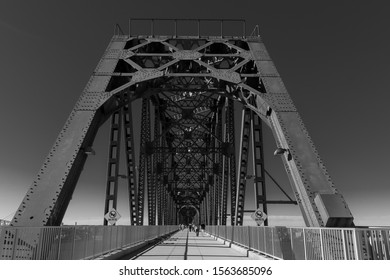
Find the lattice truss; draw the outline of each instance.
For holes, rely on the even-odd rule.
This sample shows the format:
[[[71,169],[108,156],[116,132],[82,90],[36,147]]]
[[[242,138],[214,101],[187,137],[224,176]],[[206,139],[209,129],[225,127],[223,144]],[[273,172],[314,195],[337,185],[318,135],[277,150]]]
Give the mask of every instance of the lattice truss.
[[[146,196],[148,201],[149,224],[173,224],[180,221],[180,216],[190,212],[202,222],[209,224],[226,224],[228,199],[231,207],[232,224],[241,225],[243,219],[248,158],[249,138],[253,136],[252,145],[256,169],[255,177],[257,206],[266,204],[261,139],[261,122],[266,123],[273,132],[277,146],[284,149],[283,161],[292,186],[296,201],[308,226],[351,226],[353,218],[344,199],[334,186],[264,45],[259,37],[203,37],[131,37],[114,35],[108,47],[48,156],[12,221],[12,225],[59,225],[63,217],[98,128],[108,117],[112,117],[106,200],[105,210],[116,206],[120,139],[123,132],[125,142],[131,223],[142,225]],[[137,179],[136,171],[131,110],[131,102],[142,97],[142,116],[133,120],[141,123],[141,144]],[[241,102],[244,106],[240,143],[235,143],[234,102]],[[239,158],[234,157],[239,148]]]

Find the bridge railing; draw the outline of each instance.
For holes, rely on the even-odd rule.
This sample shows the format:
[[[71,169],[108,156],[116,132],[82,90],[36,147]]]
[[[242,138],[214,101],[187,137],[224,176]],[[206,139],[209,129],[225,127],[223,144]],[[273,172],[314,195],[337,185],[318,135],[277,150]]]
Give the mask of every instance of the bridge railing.
[[[390,260],[390,228],[369,228],[365,229],[357,228],[297,228],[279,227],[215,226],[207,226],[206,231],[212,235],[248,249],[276,259],[299,260]]]
[[[177,226],[73,226],[51,227],[16,227],[6,226],[0,228],[0,259],[7,260],[76,260],[93,258],[122,248],[134,246],[179,230]]]
[[[194,38],[209,37],[218,37],[222,38],[227,37],[235,37],[246,38],[246,23],[244,19],[196,19],[186,18],[178,19],[156,18],[130,18],[128,22],[128,37],[135,37],[139,36],[144,37],[166,36],[175,38],[180,37]],[[116,23],[114,30],[114,36],[127,36],[120,25]],[[258,37],[258,28],[257,26],[250,36],[250,37],[257,34]]]

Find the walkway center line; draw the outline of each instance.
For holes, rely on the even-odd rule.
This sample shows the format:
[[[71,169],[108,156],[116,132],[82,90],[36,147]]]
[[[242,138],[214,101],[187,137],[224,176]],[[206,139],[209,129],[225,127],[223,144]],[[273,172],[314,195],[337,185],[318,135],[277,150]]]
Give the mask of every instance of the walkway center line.
[[[186,243],[184,255],[184,260],[187,260],[188,244],[189,231],[187,231]]]

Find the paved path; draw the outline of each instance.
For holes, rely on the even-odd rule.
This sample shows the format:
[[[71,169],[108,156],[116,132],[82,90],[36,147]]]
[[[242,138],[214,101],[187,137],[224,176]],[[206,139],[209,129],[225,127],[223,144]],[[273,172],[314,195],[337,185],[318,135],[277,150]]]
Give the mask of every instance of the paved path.
[[[216,260],[223,260],[227,259],[234,260],[249,260],[246,254],[240,252],[229,247],[221,242],[216,240],[208,235],[200,233],[198,237],[194,232],[190,232],[186,229],[175,234],[163,242],[153,247],[142,254],[131,259],[142,260]]]

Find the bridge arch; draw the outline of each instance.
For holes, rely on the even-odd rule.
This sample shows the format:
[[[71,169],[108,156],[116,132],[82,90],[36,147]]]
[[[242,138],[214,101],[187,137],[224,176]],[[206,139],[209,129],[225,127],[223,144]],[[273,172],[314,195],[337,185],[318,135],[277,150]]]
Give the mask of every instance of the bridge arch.
[[[184,154],[195,154],[194,149],[203,157],[208,158],[207,151],[219,149],[222,154],[213,156],[231,157],[234,152],[234,128],[226,130],[233,134],[222,136],[221,123],[230,118],[234,111],[232,100],[243,103],[242,122],[250,130],[254,131],[255,119],[260,119],[271,128],[298,203],[307,226],[349,226],[353,224],[353,218],[345,201],[332,182],[284,85],[260,37],[242,38],[192,38],[129,38],[125,36],[114,36],[60,134],[12,220],[12,225],[27,226],[60,225],[87,157],[91,152],[93,142],[100,125],[112,115],[113,128],[121,121],[121,110],[129,110],[129,104],[138,97],[143,99],[141,136],[142,170],[139,185],[145,184],[144,173],[152,178],[147,185],[166,186],[158,191],[166,190],[170,195],[170,206],[183,204],[189,198],[198,208],[212,211],[214,216],[223,215],[221,208],[214,208],[213,201],[219,201],[219,190],[210,191],[216,180],[222,181],[228,178],[219,178],[224,160],[208,159],[204,161],[211,163],[206,174],[199,172],[194,180],[190,178],[179,186],[184,194],[190,188],[192,194],[179,195],[176,174],[163,175],[162,170],[192,159]],[[245,147],[242,140],[249,135],[247,131],[241,138],[239,164],[232,203],[235,214],[234,218],[238,221],[243,212],[240,201],[245,194],[246,169],[242,164]],[[133,223],[142,224],[144,195],[143,187],[133,190]],[[164,124],[155,129],[154,135],[163,135],[166,145],[158,146],[151,138],[151,112],[149,100],[155,104],[154,115],[163,119]],[[166,149],[171,154],[161,166],[156,165],[152,168],[158,176],[152,177],[150,156],[157,148]],[[202,98],[196,105],[177,105],[183,100],[208,91],[213,97]],[[194,141],[195,132],[192,125],[183,125],[187,121],[197,122],[207,138]],[[181,146],[170,139],[177,136],[194,142],[193,146]],[[134,153],[132,156],[132,164],[129,168],[128,178],[136,185]],[[115,190],[116,179],[108,179],[107,188]],[[212,122],[209,129],[206,124],[199,124],[199,116]],[[156,199],[150,198],[150,212],[161,206],[153,204]],[[169,131],[180,120],[184,120],[180,129]],[[115,209],[114,198],[106,198],[106,207],[110,202]],[[112,140],[112,158],[115,158],[115,144]],[[183,154],[180,162],[176,161],[175,154]],[[166,92],[181,89],[179,95]],[[197,165],[202,166],[203,162],[199,156]],[[203,181],[194,187],[193,180]],[[134,145],[128,137],[128,145]],[[257,174],[256,179],[265,175]],[[156,95],[167,97],[158,99]],[[234,126],[231,120],[227,125]],[[155,195],[152,191],[147,197]],[[170,222],[162,217],[165,223]],[[226,117],[222,115],[225,109]]]

